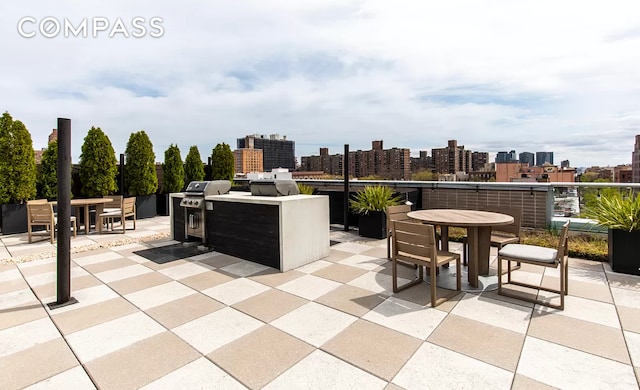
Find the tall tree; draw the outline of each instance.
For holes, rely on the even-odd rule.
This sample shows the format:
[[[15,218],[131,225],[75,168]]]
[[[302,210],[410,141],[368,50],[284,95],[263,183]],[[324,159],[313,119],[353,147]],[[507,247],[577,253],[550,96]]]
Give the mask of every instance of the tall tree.
[[[233,180],[235,171],[234,166],[234,155],[227,143],[217,144],[212,151],[212,180]]]
[[[40,167],[39,188],[40,197],[52,200],[57,198],[57,170],[58,148],[58,144],[57,140],[54,140],[49,143],[47,148],[43,153]]]
[[[162,166],[163,170],[163,189],[165,193],[170,193],[182,191],[185,179],[184,165],[181,157],[180,150],[177,145],[171,144],[164,154],[164,161]]]
[[[89,197],[97,197],[112,194],[117,191],[117,186],[116,177],[118,172],[115,151],[107,135],[98,127],[92,127],[85,138],[81,149],[80,164],[80,179],[82,183],[82,194]]]
[[[185,160],[185,179],[186,183],[193,181],[201,181],[205,178],[204,166],[197,146],[193,145],[195,146],[191,146],[188,154]]]
[[[18,120],[13,120],[9,113],[5,112],[0,120],[0,203],[17,203],[32,199],[36,196],[36,169],[35,158],[32,139],[30,133],[22,122]]]
[[[158,181],[155,166],[155,155],[153,151],[153,146],[146,132],[142,130],[131,134],[126,147],[125,156],[126,161],[125,168],[125,177],[126,187],[130,195],[151,195],[155,193],[158,187]]]

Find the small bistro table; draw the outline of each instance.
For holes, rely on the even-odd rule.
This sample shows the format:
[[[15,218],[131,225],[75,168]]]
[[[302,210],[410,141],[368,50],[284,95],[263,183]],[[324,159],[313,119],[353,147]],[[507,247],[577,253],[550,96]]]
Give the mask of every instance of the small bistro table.
[[[95,206],[96,210],[96,214],[99,215],[102,211],[105,204],[114,200],[111,198],[89,198],[85,199],[71,199],[70,201],[71,207],[74,207],[79,210],[84,208],[84,222],[85,220],[84,230],[85,234],[88,234],[90,230],[90,206]],[[48,203],[55,205],[53,206],[57,205],[57,201],[52,201]]]
[[[491,212],[471,210],[449,209],[430,209],[410,212],[406,215],[410,218],[422,221],[431,224],[441,226],[442,240],[442,250],[448,250],[448,227],[451,226],[467,228],[469,251],[469,261],[468,282],[474,287],[478,287],[478,275],[488,275],[489,271],[489,257],[491,234],[491,226],[506,225],[514,222],[513,217],[503,214]]]

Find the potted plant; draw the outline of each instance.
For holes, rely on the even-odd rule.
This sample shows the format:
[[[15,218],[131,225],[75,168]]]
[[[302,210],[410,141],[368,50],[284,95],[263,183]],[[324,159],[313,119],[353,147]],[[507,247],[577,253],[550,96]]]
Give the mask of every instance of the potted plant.
[[[391,188],[384,186],[365,186],[362,190],[358,190],[353,199],[349,200],[350,207],[355,213],[359,214],[359,235],[372,238],[382,239],[387,236],[386,217],[385,211],[387,207],[400,204],[401,200],[401,196],[394,196],[394,192]]]
[[[298,183],[297,185],[298,187],[299,193],[305,195],[313,195],[315,190],[316,189],[312,186],[302,183]]]
[[[26,201],[36,197],[36,165],[31,135],[25,125],[20,120],[14,120],[9,113],[5,112],[0,119],[0,224],[3,234],[11,234],[27,232],[27,218]]]
[[[608,255],[611,268],[616,272],[640,275],[640,258],[637,253],[640,240],[640,196],[630,191],[626,194],[617,191],[602,195],[599,200],[586,210],[585,214],[589,218],[596,220],[599,225],[608,228]]]
[[[140,219],[154,217],[157,212],[156,198],[155,193],[158,187],[158,179],[156,174],[155,159],[155,155],[153,151],[153,146],[148,136],[145,131],[139,131],[131,134],[126,147],[125,154],[126,163],[125,166],[125,181],[128,194],[136,197],[136,218]]]
[[[177,145],[171,144],[164,154],[164,162],[162,165],[162,191],[157,197],[158,215],[169,215],[169,194],[182,191],[184,184],[184,165],[181,157],[180,150]]]

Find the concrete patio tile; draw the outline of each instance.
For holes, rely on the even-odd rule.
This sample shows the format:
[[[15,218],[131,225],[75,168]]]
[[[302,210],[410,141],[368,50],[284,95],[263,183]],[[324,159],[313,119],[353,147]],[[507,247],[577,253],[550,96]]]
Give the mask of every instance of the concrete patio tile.
[[[345,251],[335,249],[335,246],[334,246],[330,248],[330,252],[329,256],[322,259],[322,260],[335,263],[353,255],[353,253]]]
[[[572,280],[607,285],[607,279],[604,271],[596,271],[592,269],[579,268],[575,267],[569,267],[568,274],[569,283],[570,285]],[[559,278],[560,274],[560,267],[556,268],[545,268],[545,276],[550,276],[554,277]]]
[[[241,390],[246,388],[229,375],[206,358],[200,358],[182,367],[175,370],[168,374],[141,388],[145,390],[152,390],[175,389],[181,388],[186,389],[196,389],[206,387],[213,389],[218,389]]]
[[[371,246],[364,244],[353,242],[342,242],[331,247],[332,251],[334,250],[338,251],[347,252],[353,254],[359,254],[363,252],[371,249]],[[366,257],[371,257],[370,255]],[[386,253],[385,256],[386,258]]]
[[[512,280],[516,281],[530,284],[538,286],[540,285],[543,278],[543,273],[538,273],[525,271],[521,269],[520,270],[512,271]],[[508,276],[503,269],[503,273],[502,277],[503,283],[507,283]],[[506,268],[506,262],[504,266]]]
[[[23,278],[21,273],[16,265],[17,264],[9,264],[0,266],[0,283],[5,283],[3,282],[14,280],[18,280]]]
[[[66,336],[67,341],[80,360],[85,363],[123,348],[137,342],[161,333],[165,331],[163,327],[143,313],[136,312],[74,333]]]
[[[235,257],[227,255],[214,252],[210,252],[210,257],[204,258],[199,260],[199,262],[212,268],[223,268],[230,265],[238,263],[243,261],[242,259]]]
[[[314,302],[310,302],[271,322],[272,325],[314,346],[319,347],[358,319],[350,315]]]
[[[276,287],[279,289],[309,300],[313,300],[339,287],[341,284],[330,280],[310,275],[306,275]]]
[[[347,284],[355,286],[377,293],[383,294],[389,296],[393,294],[393,279],[391,275],[378,272],[368,272],[354,279],[347,283]],[[399,286],[409,282],[411,280],[398,277],[397,282]]]
[[[618,329],[620,329],[620,324],[615,305],[587,299],[581,298],[569,295],[565,297],[565,305],[564,310],[560,310],[544,306],[537,305],[535,311],[541,313],[553,313],[586,321]],[[538,295],[544,298],[549,296],[554,293],[548,293],[543,291]],[[559,297],[556,302],[559,303]]]
[[[640,334],[632,332],[625,331],[624,336],[632,362],[633,366],[640,367]]]
[[[210,269],[196,262],[192,262],[194,263],[189,263],[177,265],[173,267],[165,268],[159,271],[160,273],[165,275],[175,280],[179,280],[185,278],[199,274],[210,271]]]
[[[111,282],[107,285],[121,295],[125,295],[170,282],[171,279],[163,275],[156,272],[148,273]]]
[[[80,276],[72,277],[71,279],[70,286],[72,295],[78,290],[88,289],[87,288],[100,286],[102,284],[101,281],[94,276],[90,274]],[[42,299],[52,297],[57,295],[57,280],[49,283],[32,287],[33,291],[37,294],[38,297]]]
[[[208,270],[207,272],[199,273],[195,275],[180,279],[180,283],[184,284],[196,290],[202,291],[215,286],[234,280],[235,278],[230,276],[227,274],[219,272],[215,270]]]
[[[259,389],[279,376],[309,354],[314,351],[313,347],[270,325],[266,325],[226,345],[207,355],[211,360],[250,389]]]
[[[480,296],[485,299],[491,299],[512,304],[521,306],[532,309],[535,305],[534,303],[524,300],[525,299],[537,299],[537,291],[533,289],[528,288],[515,285],[504,286],[503,284],[503,289],[507,291],[512,294],[523,297],[523,299],[511,298],[503,295],[499,295],[497,290],[489,291],[483,291],[479,293]],[[472,293],[477,295],[479,294],[475,292]]]
[[[187,264],[192,263],[183,259],[179,259],[170,261],[163,263],[157,263],[153,261],[146,259],[146,261],[140,264],[145,266],[156,271],[159,271],[163,269],[168,268],[174,267],[183,264]]]
[[[260,272],[249,277],[249,279],[263,284],[272,287],[276,287],[305,275],[304,273],[295,270],[291,270],[286,272],[281,272],[278,270],[269,268],[271,269]]]
[[[377,244],[382,246],[374,247],[360,253],[361,254],[367,256],[382,258],[386,259],[387,258],[386,245],[386,240],[382,240],[380,245],[380,242]]]
[[[80,266],[86,266],[103,262],[122,258],[122,255],[109,250],[102,253],[83,256],[73,256],[72,258],[73,262]]]
[[[384,259],[356,254],[339,261],[340,264],[361,268],[369,271],[378,270],[379,266],[387,263],[388,261],[385,257]]]
[[[523,349],[517,371],[518,373],[548,385],[560,388],[568,388],[637,389],[638,385],[631,366],[601,357],[542,340],[532,337],[527,337]]]
[[[108,283],[137,276],[147,274],[153,272],[152,270],[142,265],[133,262],[133,265],[127,266],[98,273],[94,275],[104,283]]]
[[[121,257],[116,259],[88,265],[82,266],[85,270],[95,275],[103,272],[122,268],[133,265],[137,263],[125,257]]]
[[[406,390],[401,387],[392,383],[388,383],[387,386],[385,386],[384,390]]]
[[[613,304],[613,299],[609,287],[606,285],[598,283],[585,282],[578,280],[569,280],[568,291],[569,291],[569,295],[598,301]],[[542,286],[550,288],[559,289],[560,283],[560,279],[555,277],[545,276],[543,280]]]
[[[202,261],[214,258],[214,257],[221,256],[222,254],[218,252],[213,251],[209,251],[198,255],[188,257],[187,259],[189,260],[196,261]]]
[[[221,271],[240,277],[245,277],[250,276],[269,269],[269,267],[256,263],[248,261],[242,260],[242,261],[220,268],[220,272]]]
[[[440,389],[460,389],[464,388],[475,389],[509,389],[512,383],[513,373],[508,371],[435,345],[425,341],[392,381],[394,383],[407,389],[424,389],[436,386]]]
[[[125,298],[142,310],[146,310],[175,300],[196,293],[194,290],[175,281],[170,282],[159,285],[135,292],[130,294],[124,295]]]
[[[531,336],[585,352],[611,359],[626,364],[630,364],[629,356],[621,330],[591,322],[551,313],[545,313],[535,312],[529,327],[528,336]]]
[[[386,327],[406,334],[417,338],[421,340],[426,340],[436,327],[440,324],[447,314],[443,311],[427,309],[422,306],[406,301],[392,297],[390,297],[370,311],[362,318]]]
[[[354,286],[348,285],[343,285],[318,298],[314,301],[355,316],[360,317],[364,315],[378,305],[386,300],[386,296],[381,294],[377,293]]]
[[[91,361],[85,364],[87,370],[99,388],[110,389],[136,389],[153,381],[199,358],[199,354],[182,340],[170,332],[162,332],[106,355]]]
[[[33,300],[27,303],[17,304],[10,308],[0,309],[0,331],[40,319],[40,318],[47,317],[47,312],[42,306],[40,302],[36,300]]]
[[[0,331],[0,357],[4,357],[52,340],[60,337],[59,333],[48,317],[29,322]]]
[[[317,271],[327,267],[333,264],[334,263],[322,260],[318,260],[311,263],[302,266],[295,269],[296,271],[301,272],[307,274],[311,274]]]
[[[203,354],[207,354],[255,330],[265,324],[253,318],[230,307],[227,307],[179,326],[171,330],[177,335]]]
[[[58,374],[78,365],[78,362],[73,354],[67,345],[61,337],[58,337],[49,341],[41,343],[7,356],[0,357],[0,367],[2,367],[2,373],[1,380],[3,389],[19,389],[36,383]]]
[[[631,290],[640,291],[640,276],[617,273],[612,272],[608,272],[606,275],[610,286],[621,289],[627,289]]]
[[[0,310],[3,310],[20,307],[31,304],[39,304],[38,300],[31,290],[27,287],[25,288],[0,295]]]
[[[597,271],[600,272],[604,271],[603,262],[591,260],[582,259],[571,257],[569,257],[568,264],[570,268],[581,268],[593,271]]]
[[[72,368],[25,388],[27,390],[66,389],[96,389],[89,377],[81,366],[76,366]]]
[[[526,333],[531,317],[532,310],[525,307],[472,294],[466,294],[451,312],[451,314],[455,314],[463,317],[523,334]]]
[[[269,290],[237,303],[232,307],[262,321],[268,323],[290,312],[307,303],[308,301],[295,295],[276,289],[269,289]]]
[[[85,307],[119,297],[118,294],[105,285],[96,286],[79,290],[73,290],[71,296],[75,298],[79,302],[68,306],[60,307],[55,309],[55,313],[58,314],[69,311],[77,310]],[[42,299],[43,304],[44,303],[56,302],[57,298],[55,295]],[[46,307],[47,311],[51,313],[50,309]]]
[[[513,372],[516,368],[525,336],[522,334],[470,319],[452,314],[446,317],[429,337],[427,341],[436,345]]]
[[[83,307],[76,310],[59,313],[56,310],[52,311],[52,319],[62,334],[68,335],[91,327],[106,322],[137,312],[137,308],[121,297],[117,297],[106,301]]]
[[[322,346],[323,350],[383,379],[390,381],[414,353],[421,344],[421,340],[373,323],[360,319],[341,332]]]
[[[204,295],[196,293],[152,308],[147,310],[146,313],[168,329],[171,329],[203,316],[207,315],[217,310],[223,309],[224,305]]]
[[[53,283],[57,281],[57,271],[53,271],[51,272],[43,273],[35,275],[25,276],[25,278],[31,287],[35,287]],[[73,266],[72,264],[70,272],[71,277],[74,278],[81,276],[89,275],[89,273],[82,268],[78,266]]]
[[[367,270],[360,268],[345,265],[336,263],[331,263],[331,265],[315,271],[312,275],[335,281],[341,283],[346,283],[367,272]]]
[[[280,389],[284,390],[295,389],[355,389],[357,388],[375,390],[385,388],[386,382],[322,351],[316,350],[286,372],[264,387],[265,390],[276,390]]]
[[[20,270],[19,274],[22,273],[25,277],[48,273],[56,271],[57,267],[57,261],[33,261],[35,262],[21,263],[17,264],[17,266]]]
[[[202,293],[209,296],[226,305],[232,305],[236,303],[252,297],[270,289],[270,287],[264,285],[245,278],[238,278],[202,291]]]
[[[431,296],[430,285],[425,282],[420,283],[420,284],[393,294],[393,297],[399,299],[413,303],[422,306],[431,306]],[[465,293],[459,291],[436,287],[436,296],[439,298],[446,298],[446,300],[434,309],[446,312],[450,312],[464,295]]]
[[[611,291],[614,298],[614,301],[617,306],[622,306],[636,309],[640,309],[640,292],[632,289],[613,288],[612,286]]]
[[[397,271],[399,277],[410,280],[414,279],[417,275],[418,270],[411,266],[407,266],[403,264],[405,263],[398,262]],[[392,275],[393,269],[392,265],[392,261],[387,261],[389,262],[383,264],[377,269],[374,271],[384,274],[388,275]]]
[[[623,330],[638,333],[640,333],[640,309],[631,308],[623,306],[618,306],[617,309],[622,328]]]
[[[516,374],[514,378],[513,384],[511,388],[513,390],[553,390],[557,388],[544,384],[535,380],[519,374]]]

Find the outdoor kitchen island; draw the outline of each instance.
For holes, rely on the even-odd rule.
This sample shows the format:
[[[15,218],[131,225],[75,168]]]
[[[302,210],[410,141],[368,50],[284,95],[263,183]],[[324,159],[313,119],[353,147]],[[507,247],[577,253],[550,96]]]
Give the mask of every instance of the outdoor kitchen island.
[[[206,196],[206,244],[217,252],[230,255],[278,269],[284,272],[326,257],[330,253],[329,224],[329,196],[318,195],[259,196],[229,193],[231,194]]]

